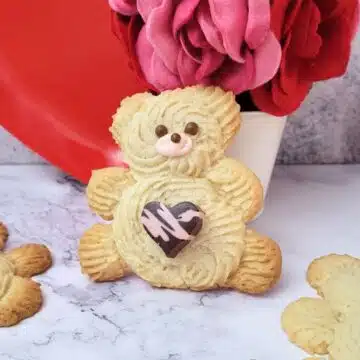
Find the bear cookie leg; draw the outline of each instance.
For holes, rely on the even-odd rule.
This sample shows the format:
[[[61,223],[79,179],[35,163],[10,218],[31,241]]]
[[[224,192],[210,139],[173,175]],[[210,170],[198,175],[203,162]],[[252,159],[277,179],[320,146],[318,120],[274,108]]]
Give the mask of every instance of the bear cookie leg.
[[[80,240],[79,251],[80,262],[83,273],[87,274],[93,281],[97,282],[112,281],[117,280],[129,274],[130,270],[126,263],[121,258],[118,254],[115,243],[113,239],[112,229],[111,225],[105,224],[96,224],[88,230],[87,230]]]
[[[251,230],[247,230],[245,241],[245,246],[244,253],[237,271],[231,276],[227,282],[227,286],[248,294],[261,294],[266,292],[272,288],[277,282],[280,277],[282,265],[282,258],[280,248],[274,241]]]

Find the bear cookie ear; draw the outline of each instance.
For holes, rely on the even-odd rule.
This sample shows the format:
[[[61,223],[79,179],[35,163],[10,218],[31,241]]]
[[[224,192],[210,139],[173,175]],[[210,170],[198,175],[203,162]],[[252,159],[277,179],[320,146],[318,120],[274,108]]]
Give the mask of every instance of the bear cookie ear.
[[[235,96],[233,92],[226,92],[218,88],[216,88],[219,94],[217,99],[213,99],[209,104],[210,110],[217,118],[219,122],[222,129],[223,136],[224,142],[224,150],[229,146],[232,139],[237,133],[239,131],[241,124],[241,120],[240,105],[236,101]]]
[[[221,127],[223,136],[223,146],[225,150],[228,147],[233,137],[235,136],[239,129],[241,124],[241,119],[240,106],[236,101],[235,94],[230,91],[226,91],[219,87],[213,86],[193,86],[182,90],[189,93],[186,95],[191,95],[192,100],[198,104],[198,106],[206,109],[207,113],[215,117]]]
[[[145,92],[147,93],[140,93],[124,98],[121,102],[116,112],[112,117],[113,121],[112,125],[109,129],[115,141],[119,145],[121,145],[122,140],[121,138],[124,133],[127,126],[135,114],[139,111],[146,101],[148,99],[153,97],[152,93]]]

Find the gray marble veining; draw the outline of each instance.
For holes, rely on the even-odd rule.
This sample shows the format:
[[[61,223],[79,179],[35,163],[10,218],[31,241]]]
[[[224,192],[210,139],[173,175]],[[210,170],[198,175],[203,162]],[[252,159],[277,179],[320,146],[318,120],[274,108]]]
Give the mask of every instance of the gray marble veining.
[[[360,32],[354,42],[353,52],[347,73],[343,77],[316,84],[300,108],[289,117],[278,156],[278,162],[283,164],[312,163],[320,164],[333,163],[360,163],[360,157],[360,36]],[[25,148],[22,144],[10,136],[0,127],[0,163],[40,163],[45,161]]]
[[[301,296],[315,296],[314,292],[305,282],[305,272],[308,264],[316,257],[332,253],[347,253],[360,257],[360,229],[358,225],[358,204],[360,200],[360,166],[314,166],[278,167],[275,172],[263,214],[252,226],[257,230],[274,238],[281,246],[283,253],[283,276],[276,289],[264,297],[253,297],[229,291],[196,293],[191,292],[153,289],[135,276],[113,283],[94,284],[81,274],[77,253],[78,240],[84,231],[98,220],[88,209],[82,186],[50,166],[2,166],[0,168],[0,219],[10,227],[9,249],[31,241],[46,244],[52,252],[54,264],[45,274],[36,277],[44,294],[44,306],[37,315],[12,328],[0,328],[0,360],[61,360],[73,358],[79,360],[119,359],[140,360],[256,360],[303,359],[306,355],[288,341],[280,326],[280,314],[288,303]]]

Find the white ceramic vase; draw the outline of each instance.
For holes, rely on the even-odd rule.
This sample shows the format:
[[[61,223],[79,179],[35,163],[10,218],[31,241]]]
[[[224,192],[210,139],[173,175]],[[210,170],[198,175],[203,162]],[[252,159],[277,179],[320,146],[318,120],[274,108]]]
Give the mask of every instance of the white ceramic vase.
[[[248,166],[259,178],[263,186],[264,192],[264,196],[266,196],[275,164],[287,117],[277,117],[261,112],[242,112],[242,124],[240,130],[225,154],[238,160]]]

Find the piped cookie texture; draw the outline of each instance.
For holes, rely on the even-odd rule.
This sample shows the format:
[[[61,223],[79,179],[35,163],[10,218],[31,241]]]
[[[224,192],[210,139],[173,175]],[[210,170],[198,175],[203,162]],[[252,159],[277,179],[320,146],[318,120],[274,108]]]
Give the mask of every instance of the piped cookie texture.
[[[7,327],[15,325],[37,313],[41,308],[43,300],[39,284],[29,278],[44,272],[52,265],[52,258],[50,252],[45,246],[36,244],[28,244],[4,253],[0,252],[0,327]],[[7,233],[6,227],[2,224],[1,229]]]
[[[303,297],[288,305],[282,315],[282,326],[291,341],[311,355],[329,355],[330,360],[355,360],[360,359],[360,259],[346,255],[331,254],[314,260],[310,265],[307,272],[307,278],[309,283],[317,292],[320,297],[316,298]]]
[[[149,235],[163,250],[167,257],[173,258],[192,240],[193,240],[200,231],[202,227],[204,214],[197,206],[190,202],[182,202],[172,207],[168,207],[162,203],[157,201],[146,204],[142,213],[141,222]]]
[[[240,128],[241,122],[240,109],[233,93],[214,86],[192,86],[187,88],[165,91],[155,97],[149,93],[137,94],[124,99],[114,115],[110,131],[114,139],[121,147],[124,158],[128,165],[127,169],[112,167],[94,171],[86,191],[90,209],[112,224],[97,224],[84,232],[79,244],[79,255],[82,272],[86,274],[94,281],[112,281],[134,273],[155,287],[187,289],[198,291],[220,288],[236,289],[240,292],[255,294],[265,293],[274,287],[280,278],[282,261],[280,248],[274,241],[247,228],[247,222],[254,218],[263,206],[263,189],[257,176],[243,164],[225,156],[225,151]]]

